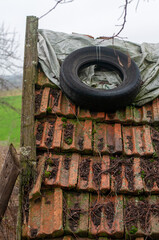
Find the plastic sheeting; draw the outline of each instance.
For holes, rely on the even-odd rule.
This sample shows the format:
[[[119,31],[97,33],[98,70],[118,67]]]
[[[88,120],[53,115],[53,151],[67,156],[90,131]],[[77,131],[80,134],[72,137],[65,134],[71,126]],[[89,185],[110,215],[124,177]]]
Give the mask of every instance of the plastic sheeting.
[[[117,39],[111,40],[94,39],[84,35],[76,34],[69,34],[47,30],[39,30],[38,53],[39,61],[44,72],[49,79],[55,84],[60,87],[59,79],[60,71],[60,66],[68,54],[80,48],[88,46],[103,46],[112,47],[119,50],[124,53],[131,57],[136,63],[139,68],[141,76],[142,81],[142,85],[139,93],[135,99],[133,104],[137,106],[141,106],[159,96],[159,44],[154,44],[144,43],[140,45],[130,42],[122,40]],[[99,69],[94,66],[91,66],[81,71],[80,76],[81,81],[90,86],[99,88],[108,89],[113,88],[119,85],[121,81],[120,77],[114,72],[107,71],[99,68]]]

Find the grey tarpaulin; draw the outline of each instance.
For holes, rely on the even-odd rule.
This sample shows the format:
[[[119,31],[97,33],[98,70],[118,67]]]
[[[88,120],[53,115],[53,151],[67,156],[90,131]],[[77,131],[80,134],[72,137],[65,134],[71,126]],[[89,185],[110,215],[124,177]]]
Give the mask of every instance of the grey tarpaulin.
[[[141,106],[159,96],[159,43],[155,44],[143,43],[140,45],[130,42],[118,39],[110,40],[93,39],[88,36],[77,34],[69,34],[47,30],[39,30],[38,53],[39,61],[44,72],[49,79],[55,84],[59,86],[60,65],[64,60],[66,56],[77,49],[88,46],[105,46],[112,47],[121,51],[131,57],[135,61],[138,66],[140,70],[142,81],[142,87],[133,104],[137,106]],[[80,77],[82,81],[90,86],[103,88],[106,89],[113,88],[119,85],[121,80],[117,74],[112,72],[106,71],[102,71],[102,68],[98,71],[92,66],[80,72]]]

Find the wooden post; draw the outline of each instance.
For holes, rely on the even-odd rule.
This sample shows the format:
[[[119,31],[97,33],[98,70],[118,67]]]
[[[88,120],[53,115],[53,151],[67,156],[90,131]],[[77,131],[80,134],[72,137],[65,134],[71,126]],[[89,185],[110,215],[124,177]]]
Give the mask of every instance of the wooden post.
[[[17,178],[19,174],[20,170],[19,162],[17,153],[15,149],[12,144],[11,144],[8,151],[0,176],[0,216],[0,223],[2,219],[7,208],[10,197],[15,184]]]
[[[20,160],[22,167],[20,178],[20,188],[19,207],[17,227],[17,237],[16,235],[17,240],[21,240],[22,230],[22,210],[24,202],[24,186],[30,177],[30,170],[33,170],[32,164],[33,166],[36,162],[36,149],[35,145],[34,126],[34,118],[35,96],[35,84],[37,80],[37,72],[38,56],[37,52],[38,28],[38,19],[34,16],[27,17],[26,30],[25,48],[24,63],[23,83],[22,98],[22,102],[21,125],[21,153]]]

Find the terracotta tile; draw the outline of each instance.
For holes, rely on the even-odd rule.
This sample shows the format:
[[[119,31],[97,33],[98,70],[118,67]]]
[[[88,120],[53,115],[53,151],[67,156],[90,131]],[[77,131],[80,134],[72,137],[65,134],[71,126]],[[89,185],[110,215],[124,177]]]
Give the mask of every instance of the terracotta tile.
[[[136,158],[132,159],[132,158],[129,159],[115,158],[111,160],[111,162],[110,167],[114,168],[112,173],[111,174],[111,188],[112,192],[123,193],[131,193],[133,194],[141,192],[144,190],[144,187],[141,176],[140,161],[140,159]],[[116,168],[112,167],[115,166],[116,166]]]
[[[52,109],[51,110],[50,113],[55,114],[60,114],[61,112],[61,105],[60,107],[61,103],[62,94],[61,90],[57,89],[50,88],[49,97],[48,107]]]
[[[106,121],[111,122],[128,123],[132,123],[134,118],[133,115],[133,107],[127,106],[129,107],[124,108],[124,109],[119,111],[118,109],[116,112],[112,113],[107,113],[105,119]]]
[[[29,237],[34,238],[39,236],[39,234],[41,226],[41,198],[38,198],[38,199],[34,201],[34,200],[30,202],[29,213],[28,232],[29,230],[28,235]]]
[[[37,200],[33,201],[30,202],[29,220],[28,229],[30,230],[28,234],[32,238],[39,237],[54,236],[61,236],[63,233],[63,229],[62,208],[62,190],[58,188],[51,192],[45,192],[42,198],[38,198]]]
[[[56,116],[59,115],[64,115],[67,117],[75,118],[76,116],[76,106],[69,100],[67,98],[62,92],[61,90],[56,87],[56,88],[45,87],[45,88],[40,90],[36,90],[35,105],[36,105],[35,110],[35,114],[36,116],[44,114],[51,114]]]
[[[103,112],[92,112],[88,110],[80,108],[79,106],[77,112],[77,117],[80,119],[94,119],[98,121],[98,120],[100,121],[104,120],[105,116],[105,113]]]
[[[95,132],[94,137],[94,152],[99,154],[100,152],[103,153],[118,153],[122,152],[122,144],[121,129],[121,125],[119,124],[110,124],[98,123],[100,124],[95,124],[94,129]]]
[[[61,146],[62,132],[62,119],[57,117],[55,124],[54,135],[53,139],[52,146],[51,148],[55,150],[59,150]]]
[[[149,199],[143,196],[139,198],[137,197],[125,197],[124,202],[124,213],[125,229],[126,233],[131,236],[140,237],[150,234],[151,230],[150,214],[149,216],[148,216],[149,204]],[[143,212],[142,210],[143,208]]]
[[[147,235],[151,237],[150,238],[154,239],[158,239],[159,235],[159,217],[158,213],[159,211],[159,197],[154,195],[148,197],[142,196],[143,197],[125,198],[124,206],[125,204],[124,213],[124,217],[127,222],[131,219],[130,225],[125,224],[125,229],[128,234],[132,233],[131,230],[135,230],[132,235],[138,237],[138,236],[142,237]]]
[[[115,197],[107,196],[99,197],[99,198],[95,195],[91,194],[90,197],[90,202],[91,206],[90,210],[89,231],[89,235],[92,236],[110,236],[114,237],[119,238],[123,237],[124,233],[123,214],[123,197],[119,195],[120,196],[113,196]]]
[[[108,173],[106,175],[105,171],[108,170],[109,166],[109,158],[108,156],[96,157],[83,156],[81,159],[79,166],[79,170],[78,185],[77,184],[78,189],[82,190],[93,191],[99,191],[97,190],[104,191],[104,192],[110,190],[110,177]]]
[[[147,104],[143,106],[142,109],[142,122],[145,123],[150,123],[154,120],[153,119],[152,104]]]
[[[75,153],[71,155],[60,155],[50,154],[49,157],[48,162],[49,162],[46,169],[47,172],[50,172],[50,174],[49,178],[45,178],[44,183],[45,185],[56,186],[66,187],[71,188],[76,187],[77,181],[78,170],[79,156],[79,155]]]
[[[140,176],[142,180],[142,184],[145,192],[148,192],[152,194],[158,194],[159,192],[159,180],[156,174],[158,175],[159,171],[159,163],[158,159],[150,158],[146,159],[141,159],[140,162]]]
[[[67,234],[70,233],[77,234],[80,236],[87,236],[88,230],[88,218],[89,200],[89,194],[87,193],[77,193],[73,192],[75,193],[65,193],[64,202],[65,200],[65,206],[66,206],[64,210],[66,222],[65,223],[65,231]]]
[[[150,196],[149,204],[151,205],[151,210],[152,208],[151,215],[151,235],[154,239],[158,239],[159,237],[159,213],[158,215],[159,211],[159,196]]]
[[[38,69],[38,76],[36,84],[42,86],[47,84],[51,84],[50,80],[47,78],[43,71],[39,68]]]
[[[150,132],[150,127],[148,126],[142,126],[130,127],[126,126],[122,128],[123,135],[124,149],[124,153],[127,155],[142,155],[140,156],[147,155],[151,155],[154,153],[154,149],[153,149],[151,137]]]
[[[120,158],[115,158],[117,159],[111,159],[110,162],[110,169],[115,163],[116,168],[113,168],[113,172],[111,173],[110,171],[111,181],[111,188],[112,192],[123,193],[140,194],[144,192],[150,193],[153,194],[158,194],[159,192],[159,184],[158,177],[156,181],[156,171],[159,172],[159,165],[158,161],[150,158],[146,159],[135,158],[133,159],[121,159],[123,163],[120,163]],[[152,171],[154,175],[152,177]],[[113,163],[112,165],[112,161],[114,161]],[[115,175],[113,173],[114,171]],[[151,173],[150,171],[151,168]]]
[[[68,117],[75,118],[76,116],[76,106],[63,94],[62,93],[61,106],[61,114],[62,114]]]
[[[91,152],[92,150],[92,121],[88,120],[78,122],[73,120],[68,120],[63,129],[62,145],[63,149],[67,150],[78,151],[83,151],[86,153]]]
[[[152,106],[152,112],[153,114],[152,113],[153,117],[153,121],[158,123],[159,121],[159,98],[157,98],[153,101]]]
[[[44,169],[45,165],[45,160],[46,160],[45,156],[43,156],[39,159],[38,168],[37,174],[38,174],[36,182],[34,186],[29,195],[29,199],[35,198],[33,199],[40,197],[41,193],[41,186],[43,178]]]
[[[157,123],[159,120],[158,114],[159,112],[159,100],[157,97],[153,102],[146,104],[143,106],[139,108],[134,108],[134,122],[137,123]]]
[[[46,87],[46,88],[40,90],[36,90],[35,95],[36,93],[35,98],[35,113],[36,117],[38,115],[45,115],[47,111],[49,96],[50,88]]]
[[[61,145],[62,129],[62,119],[57,117],[56,119],[53,118],[40,120],[36,122],[35,130],[36,132],[36,144],[38,148],[47,149],[54,149],[59,150]]]

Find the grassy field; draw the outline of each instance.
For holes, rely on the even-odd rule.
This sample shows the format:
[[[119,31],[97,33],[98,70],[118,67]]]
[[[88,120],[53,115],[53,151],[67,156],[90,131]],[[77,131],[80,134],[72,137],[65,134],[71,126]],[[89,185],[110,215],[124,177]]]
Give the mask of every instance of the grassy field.
[[[0,145],[2,146],[9,145],[9,143],[12,143],[16,146],[14,147],[19,147],[20,141],[20,132],[21,112],[21,95],[17,96],[13,96],[1,97],[0,100]],[[14,109],[10,108],[12,107],[16,109]]]

